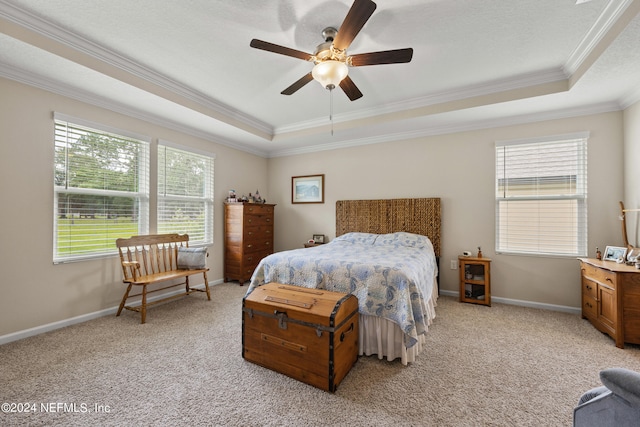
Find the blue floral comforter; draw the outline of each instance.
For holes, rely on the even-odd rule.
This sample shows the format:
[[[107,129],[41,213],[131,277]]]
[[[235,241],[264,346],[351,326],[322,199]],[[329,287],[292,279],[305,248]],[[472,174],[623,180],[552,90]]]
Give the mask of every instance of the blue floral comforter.
[[[256,287],[272,282],[350,293],[358,297],[360,313],[385,318],[399,325],[406,336],[407,347],[414,346],[419,335],[426,333],[429,321],[427,305],[436,284],[437,264],[432,244],[427,237],[404,232],[388,234],[348,233],[338,237],[329,243],[310,248],[292,250],[275,253],[263,259],[253,273],[247,295]]]

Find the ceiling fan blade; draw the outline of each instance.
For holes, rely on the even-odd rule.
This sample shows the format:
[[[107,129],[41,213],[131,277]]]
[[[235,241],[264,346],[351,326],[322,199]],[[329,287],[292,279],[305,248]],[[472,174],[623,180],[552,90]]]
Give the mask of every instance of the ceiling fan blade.
[[[340,86],[344,92],[349,98],[352,102],[362,97],[363,95],[348,75],[340,82]]]
[[[311,72],[310,72],[304,76],[287,88],[281,92],[281,94],[286,95],[291,95],[308,83],[313,80],[313,77]]]
[[[377,65],[382,64],[407,63],[411,61],[413,53],[413,48],[406,48],[404,49],[400,49],[358,54],[350,56],[349,59],[350,65],[355,67],[358,66]]]
[[[377,6],[372,0],[355,0],[352,6],[348,12],[333,42],[334,47],[340,50],[344,50],[348,48],[356,36],[374,12]]]
[[[250,43],[251,47],[267,51],[308,61],[312,60],[312,55],[301,51],[285,47],[268,42],[256,39],[252,39]]]

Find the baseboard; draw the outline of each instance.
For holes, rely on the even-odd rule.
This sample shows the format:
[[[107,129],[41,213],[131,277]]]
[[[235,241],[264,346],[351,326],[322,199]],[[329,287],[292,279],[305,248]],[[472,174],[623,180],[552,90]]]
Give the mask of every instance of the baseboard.
[[[104,316],[113,315],[117,312],[118,306],[83,315],[12,333],[6,335],[0,336],[0,345],[37,335]],[[581,308],[541,303],[497,297],[492,297],[492,301],[506,304],[564,312],[581,315]],[[166,297],[171,295],[180,293],[182,291],[175,291],[173,292],[149,298],[149,302]],[[440,294],[455,297],[459,297],[459,293],[455,291],[440,290]],[[210,287],[223,283],[222,279],[208,283]],[[205,285],[200,285],[195,288],[203,288]]]
[[[118,305],[114,307],[90,313],[59,321],[16,332],[0,336],[0,345],[37,335],[83,322],[97,318],[117,313]],[[183,290],[177,290],[150,297],[147,299],[150,302],[183,292]],[[220,279],[209,283],[210,288],[224,282]],[[204,284],[192,287],[198,289],[204,289]]]
[[[581,315],[581,307],[574,307],[551,304],[505,298],[491,296],[492,302],[496,302],[506,304],[547,310],[570,313],[573,314]],[[460,292],[444,290],[440,290],[440,294],[443,295],[452,296],[458,298]]]

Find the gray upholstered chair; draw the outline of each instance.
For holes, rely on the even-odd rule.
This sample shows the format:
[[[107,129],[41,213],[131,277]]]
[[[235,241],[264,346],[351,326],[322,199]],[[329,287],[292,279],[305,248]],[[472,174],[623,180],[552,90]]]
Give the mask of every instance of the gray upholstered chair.
[[[593,426],[601,427],[612,426],[620,427],[627,426],[640,426],[640,373],[621,368],[613,368],[600,371],[600,376],[603,386],[592,389],[583,394],[579,401],[578,405],[574,410],[574,427]]]

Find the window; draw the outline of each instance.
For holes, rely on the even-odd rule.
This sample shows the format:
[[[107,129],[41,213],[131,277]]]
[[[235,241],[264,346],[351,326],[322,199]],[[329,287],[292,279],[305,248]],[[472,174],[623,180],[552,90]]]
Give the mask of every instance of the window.
[[[534,140],[502,142],[496,143],[496,252],[501,253],[561,256],[585,256],[587,252],[587,133],[581,133]]]
[[[121,131],[111,130],[105,127],[75,119],[56,113],[54,117],[55,128],[54,179],[54,242],[53,261],[57,263],[117,253],[114,240],[121,237],[148,233],[149,201],[148,176],[149,141],[134,135],[126,135]]]
[[[179,147],[164,141],[160,141],[158,149],[158,232],[188,234],[190,238],[190,244],[213,244],[213,204],[214,182],[214,155],[206,153],[198,153],[192,150]]]

